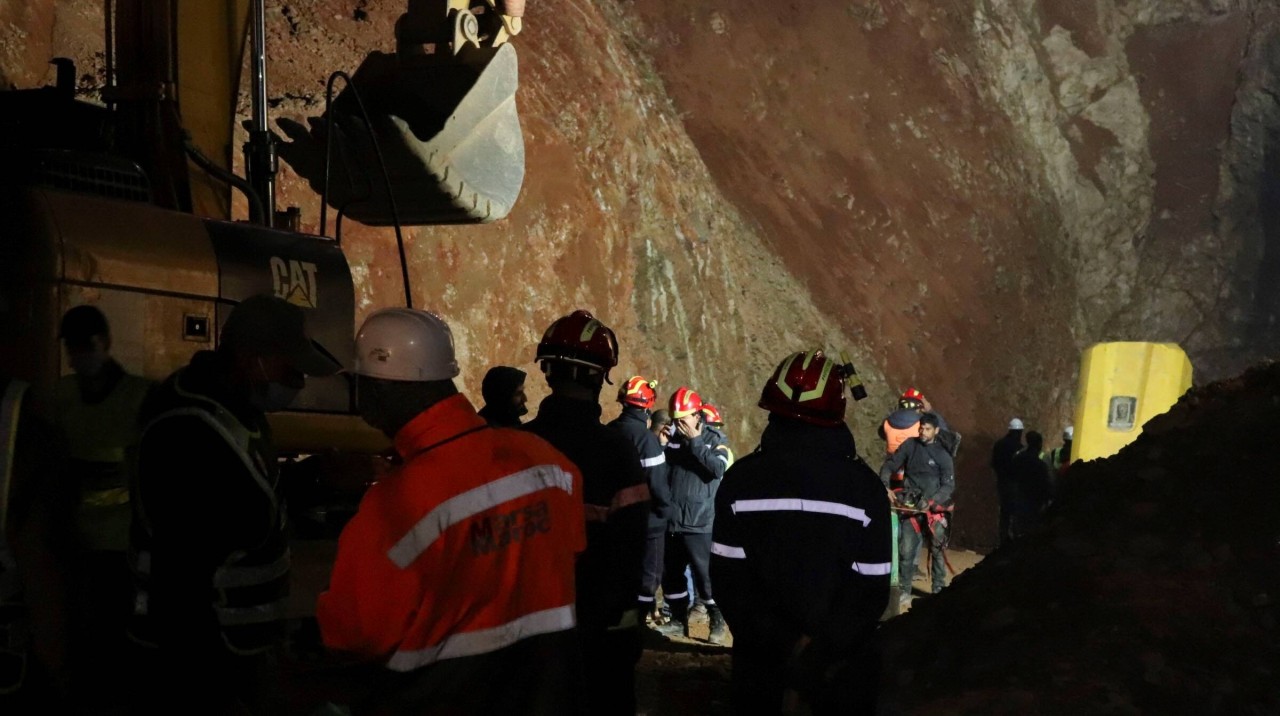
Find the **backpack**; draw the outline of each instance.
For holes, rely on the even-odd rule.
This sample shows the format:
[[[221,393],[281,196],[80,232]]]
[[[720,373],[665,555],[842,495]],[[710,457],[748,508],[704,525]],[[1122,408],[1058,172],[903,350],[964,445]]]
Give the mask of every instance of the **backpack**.
[[[953,458],[956,457],[962,438],[961,434],[952,430],[946,429],[938,431],[937,440],[942,446]]]

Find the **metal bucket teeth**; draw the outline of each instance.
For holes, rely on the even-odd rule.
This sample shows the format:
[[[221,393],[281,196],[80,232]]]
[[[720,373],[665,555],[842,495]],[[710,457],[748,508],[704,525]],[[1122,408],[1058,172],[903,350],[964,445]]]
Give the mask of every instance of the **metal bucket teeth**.
[[[507,217],[519,194],[524,176],[524,143],[515,101],[518,73],[515,47],[505,44],[493,49],[472,49],[456,58],[438,59],[431,56],[401,60],[383,53],[371,53],[353,78],[370,115],[369,120],[386,163],[401,224],[412,225],[491,222]],[[351,91],[345,88],[333,102],[334,140],[328,203],[350,217],[368,225],[390,225],[394,219],[374,147]],[[281,146],[280,154],[318,193],[323,190],[324,122],[322,117],[309,132],[295,123],[281,125],[294,141]]]

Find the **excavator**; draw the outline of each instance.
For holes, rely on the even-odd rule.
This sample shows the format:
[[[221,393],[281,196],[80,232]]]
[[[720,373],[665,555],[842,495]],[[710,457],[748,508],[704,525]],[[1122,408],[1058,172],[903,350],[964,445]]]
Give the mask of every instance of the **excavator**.
[[[313,339],[346,366],[354,352],[355,304],[352,273],[339,238],[342,218],[396,229],[408,306],[412,296],[401,226],[496,222],[511,212],[524,177],[524,143],[516,110],[517,62],[512,40],[522,29],[522,19],[506,12],[508,0],[410,0],[395,26],[395,52],[370,52],[356,71],[331,75],[324,113],[305,126],[285,126],[286,143],[268,125],[265,0],[105,0],[107,79],[102,106],[76,99],[77,71],[68,59],[54,59],[57,80],[53,86],[0,93],[0,299],[11,310],[0,331],[0,372],[46,389],[70,370],[56,337],[60,316],[74,305],[96,304],[111,321],[114,357],[129,371],[159,381],[187,363],[195,352],[216,348],[220,328],[237,301],[269,292],[306,309]],[[324,584],[336,536],[377,474],[374,456],[387,447],[386,439],[359,421],[347,377],[311,379],[289,411],[271,416],[278,450],[286,459],[291,524],[301,542],[295,549],[294,615],[306,615]],[[334,236],[301,233],[298,209],[276,207],[276,175],[282,157],[323,196],[320,234],[326,234],[330,209],[336,215]],[[236,109],[245,65],[251,105],[243,177],[232,172]],[[233,192],[244,194],[249,219],[232,220]]]

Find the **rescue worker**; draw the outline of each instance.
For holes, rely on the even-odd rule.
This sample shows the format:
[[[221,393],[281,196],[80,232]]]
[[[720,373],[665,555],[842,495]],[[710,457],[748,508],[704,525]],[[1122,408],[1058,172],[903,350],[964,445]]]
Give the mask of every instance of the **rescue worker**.
[[[483,380],[481,389],[485,404],[478,414],[490,425],[496,427],[518,427],[522,424],[521,417],[528,413],[525,385],[526,373],[519,369],[507,366],[495,366],[488,371]]]
[[[523,431],[488,427],[452,380],[459,374],[450,328],[440,317],[425,311],[394,308],[375,312],[357,333],[355,369],[359,410],[364,420],[390,437],[404,464],[367,491],[357,512],[342,532],[329,590],[317,600],[317,618],[325,646],[376,666],[351,702],[356,713],[413,714],[582,714],[580,665],[574,613],[574,559],[585,546],[581,476],[574,464],[544,441]]]
[[[899,545],[899,568],[900,602],[909,600],[922,540],[928,539],[931,564],[931,592],[937,594],[945,587],[947,574],[945,551],[948,541],[955,483],[954,464],[951,456],[938,440],[939,420],[933,412],[921,415],[918,437],[906,441],[880,468],[881,482],[887,487],[891,476],[900,469],[904,471],[903,489],[896,495],[901,523]]]
[[[669,439],[672,422],[669,412],[663,408],[652,412],[650,423],[650,429],[664,448]]]
[[[656,401],[656,381],[649,381],[638,375],[630,378],[619,388],[617,399],[622,405],[621,415],[609,424],[627,437],[638,451],[641,466],[645,473],[651,499],[640,589],[638,599],[640,609],[645,613],[654,612],[657,590],[661,583],[666,526],[670,516],[670,490],[664,450],[656,435],[649,430],[649,412]]]
[[[670,398],[669,409],[677,430],[664,449],[669,467],[673,510],[666,547],[663,583],[664,599],[671,612],[671,621],[659,629],[665,633],[689,635],[688,625],[691,597],[684,574],[686,567],[690,569],[697,596],[706,607],[710,626],[709,642],[720,644],[726,641],[728,635],[724,618],[715,600],[709,569],[716,492],[732,458],[731,452],[703,422],[702,399],[693,389],[681,386]]]
[[[995,474],[999,505],[998,544],[1002,544],[1010,538],[1010,528],[1011,516],[1015,508],[1015,500],[1016,496],[1010,470],[1013,457],[1023,450],[1024,423],[1020,418],[1015,417],[1010,420],[1007,433],[993,445],[990,465]]]
[[[886,417],[879,427],[879,435],[886,443],[886,457],[892,456],[903,443],[919,434],[919,420],[923,410],[923,396],[913,389],[908,389],[898,401],[897,408]],[[891,477],[888,488],[894,492],[901,491],[903,476],[900,471]]]
[[[1053,492],[1053,476],[1042,454],[1043,436],[1035,431],[1027,431],[1026,436],[1026,447],[1010,461],[1009,478],[1014,496],[1010,528],[1011,540],[1024,536],[1036,526],[1041,514],[1051,501]]]
[[[141,644],[154,648],[154,669],[143,670],[152,703],[147,712],[221,713],[276,713],[281,707],[275,676],[275,652],[282,639],[290,563],[278,469],[266,413],[285,409],[305,384],[305,376],[333,375],[341,366],[308,338],[304,310],[274,296],[258,295],[237,304],[228,316],[216,351],[201,351],[150,394],[141,411],[142,430],[131,497],[134,515],[129,556],[139,585],[130,635]]]
[[[106,316],[95,306],[81,305],[70,309],[62,318],[59,333],[73,374],[61,378],[54,387],[55,423],[66,449],[64,478],[75,500],[73,509],[76,535],[70,576],[75,607],[72,625],[74,667],[80,694],[102,706],[124,697],[120,684],[125,680],[124,659],[130,649],[126,631],[134,600],[133,580],[126,556],[131,518],[124,454],[136,444],[139,412],[153,382],[126,372],[111,356],[111,336]]]
[[[640,656],[642,619],[636,598],[640,590],[650,509],[648,484],[636,449],[626,436],[600,423],[599,395],[611,369],[617,365],[618,349],[614,332],[583,309],[553,321],[538,346],[536,356],[552,393],[540,403],[537,416],[524,427],[547,441],[567,456],[582,471],[587,527],[587,548],[577,561],[577,612],[584,657],[588,710],[593,714],[635,714],[635,666]]]
[[[717,407],[704,402],[701,412],[704,426],[711,434],[717,449],[723,452],[728,458],[728,467],[732,467],[734,460],[734,456],[728,444],[728,438],[724,431],[725,421]]]
[[[1073,425],[1067,425],[1062,434],[1063,445],[1050,451],[1047,457],[1047,463],[1053,476],[1057,478],[1063,476],[1071,461],[1071,455],[1074,430]]]
[[[873,471],[857,455],[854,437],[844,419],[846,378],[820,350],[793,354],[781,362],[765,385],[759,403],[770,415],[758,449],[731,467],[716,497],[712,571],[721,605],[735,633],[732,657],[732,704],[736,714],[791,713],[804,700],[814,715],[875,713],[878,683],[877,625],[889,599],[892,546],[889,502]]]

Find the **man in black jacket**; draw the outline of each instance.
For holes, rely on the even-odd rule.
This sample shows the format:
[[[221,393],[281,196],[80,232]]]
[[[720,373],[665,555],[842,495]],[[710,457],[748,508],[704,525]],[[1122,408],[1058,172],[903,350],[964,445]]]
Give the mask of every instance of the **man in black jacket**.
[[[1002,544],[1010,538],[1010,520],[1015,507],[1015,489],[1011,474],[1011,464],[1013,459],[1023,448],[1024,422],[1015,416],[1009,423],[1007,434],[995,443],[992,450],[991,465],[996,477],[999,506],[998,543]]]
[[[630,378],[619,389],[617,399],[623,405],[621,415],[608,425],[629,438],[639,454],[640,465],[645,474],[651,498],[647,533],[638,601],[643,614],[654,609],[657,590],[661,584],[666,526],[670,516],[670,490],[664,450],[657,437],[649,428],[649,413],[656,400],[656,383],[637,375]]]
[[[640,587],[649,511],[649,490],[638,452],[627,437],[601,424],[598,398],[609,370],[617,365],[617,343],[612,330],[581,309],[554,322],[545,333],[536,354],[552,393],[540,403],[538,415],[523,427],[546,440],[576,464],[581,471],[587,523],[587,549],[579,556],[576,571],[578,628],[582,641],[587,699],[592,714],[635,714],[635,666],[641,653],[640,630],[642,622],[636,599]]]
[[[1009,539],[1018,539],[1033,529],[1039,521],[1041,514],[1051,501],[1053,490],[1053,477],[1049,467],[1042,458],[1043,436],[1034,430],[1026,433],[1026,448],[1013,457],[1008,468],[1008,478],[1012,486],[1012,515]]]
[[[697,595],[706,607],[710,624],[709,641],[722,644],[728,639],[725,621],[713,594],[709,568],[716,492],[731,460],[729,451],[703,423],[701,397],[689,387],[681,387],[671,396],[669,409],[677,430],[665,448],[671,488],[672,516],[667,541],[662,585],[664,598],[671,611],[671,622],[660,629],[665,633],[688,635],[688,615],[691,599],[684,574],[685,567],[690,567]]]
[[[922,539],[928,536],[931,559],[931,592],[937,594],[946,584],[945,550],[949,532],[949,516],[953,508],[953,495],[955,487],[954,465],[950,454],[937,439],[939,429],[937,416],[926,412],[920,419],[919,436],[906,441],[881,467],[880,478],[886,489],[892,475],[900,469],[904,470],[904,488],[896,495],[903,522],[899,542],[899,583],[903,598],[910,594]]]
[[[771,413],[758,450],[738,461],[728,473],[716,499],[712,568],[724,612],[734,631],[732,698],[735,714],[775,714],[794,710],[799,700],[807,702],[813,714],[873,714],[876,707],[878,680],[877,623],[888,602],[892,547],[889,501],[873,470],[858,458],[854,438],[844,421],[846,376],[819,351],[794,354],[782,362],[766,385],[758,405]]]
[[[139,593],[129,634],[138,643],[151,646],[156,672],[145,671],[146,697],[157,701],[141,711],[151,713],[175,693],[183,693],[189,713],[268,713],[282,706],[274,684],[275,652],[283,642],[290,561],[279,473],[266,414],[285,409],[305,383],[305,377],[333,374],[342,367],[308,338],[304,310],[277,297],[260,294],[237,304],[226,321],[217,350],[197,352],[190,363],[150,393],[140,412],[142,430],[130,489],[133,520],[129,551]]]

